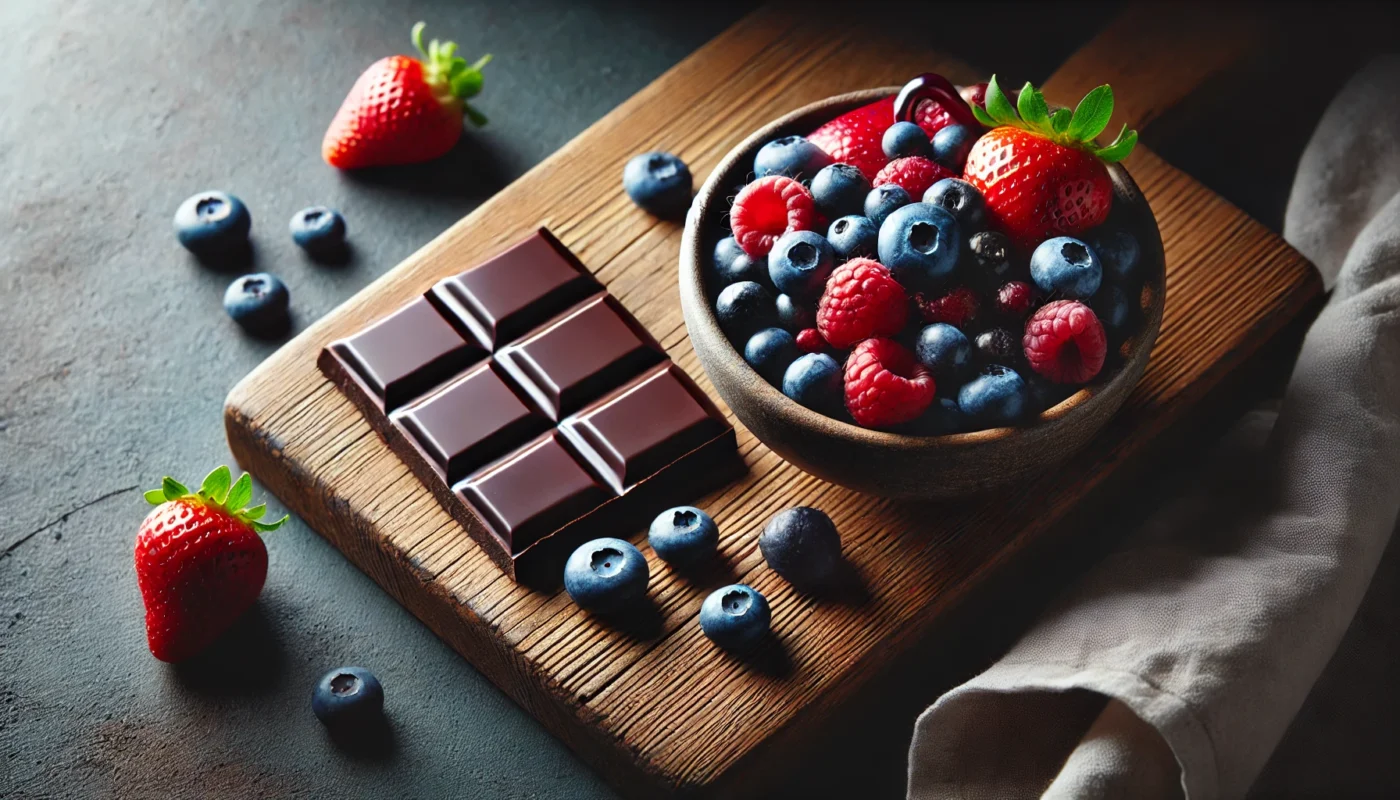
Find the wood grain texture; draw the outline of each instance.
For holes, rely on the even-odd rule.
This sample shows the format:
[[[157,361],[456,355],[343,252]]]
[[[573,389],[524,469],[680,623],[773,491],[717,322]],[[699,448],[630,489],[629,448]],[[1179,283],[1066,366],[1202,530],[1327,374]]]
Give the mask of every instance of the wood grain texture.
[[[930,68],[961,82],[977,79],[972,70],[917,43],[848,32],[798,28],[790,16],[758,11],[685,60],[444,234],[288,344],[232,390],[226,405],[226,428],[236,458],[321,534],[622,790],[639,798],[669,793],[742,796],[780,764],[773,758],[925,632],[973,586],[1040,536],[1110,473],[1198,403],[1204,394],[1321,291],[1311,267],[1277,237],[1145,149],[1129,165],[1157,216],[1167,256],[1168,303],[1151,365],[1122,411],[1084,452],[1052,475],[986,502],[943,506],[882,500],[829,485],[788,465],[740,427],[739,449],[751,469],[745,479],[698,501],[720,524],[724,570],[700,580],[682,579],[655,558],[649,594],[654,606],[645,623],[625,630],[609,628],[579,610],[564,595],[530,592],[504,577],[315,366],[321,346],[371,322],[449,274],[476,263],[543,224],[555,232],[713,397],[683,330],[675,279],[681,227],[651,219],[631,206],[618,185],[623,162],[636,151],[660,148],[678,153],[702,179],[731,147],[764,122],[824,96],[898,82]],[[763,566],[755,536],[773,512],[797,504],[820,506],[833,516],[864,590],[825,600],[799,595]],[[708,591],[735,580],[751,584],[771,600],[776,644],[745,662],[724,654],[704,640],[694,617]],[[1120,65],[1108,60],[1096,72],[1112,76]]]

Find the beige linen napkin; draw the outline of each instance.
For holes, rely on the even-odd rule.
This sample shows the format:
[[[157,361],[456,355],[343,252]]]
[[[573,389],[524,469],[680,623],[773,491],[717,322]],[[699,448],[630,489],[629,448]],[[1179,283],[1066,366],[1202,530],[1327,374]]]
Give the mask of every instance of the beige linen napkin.
[[[939,698],[916,723],[910,754],[909,798],[1239,798],[1247,791],[1338,645],[1363,596],[1400,513],[1400,102],[1400,57],[1377,60],[1352,79],[1327,111],[1302,159],[1290,200],[1284,236],[1317,265],[1334,293],[1306,338],[1279,411],[1255,411],[1242,420],[1203,466],[1199,482],[1159,512],[1061,600],[992,668]]]

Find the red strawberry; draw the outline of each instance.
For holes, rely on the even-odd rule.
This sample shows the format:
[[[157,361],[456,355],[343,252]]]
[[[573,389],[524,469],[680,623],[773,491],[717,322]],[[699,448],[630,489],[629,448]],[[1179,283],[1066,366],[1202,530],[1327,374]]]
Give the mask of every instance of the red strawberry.
[[[911,156],[893,160],[884,166],[872,181],[872,186],[876,187],[889,183],[894,183],[904,188],[915,202],[919,202],[923,195],[934,183],[945,178],[957,177],[955,173],[935,162],[919,156]]]
[[[480,92],[482,85],[481,68],[492,59],[489,54],[471,64],[456,54],[456,43],[434,40],[424,49],[422,35],[425,23],[419,22],[413,28],[412,39],[422,59],[398,55],[376,61],[357,79],[326,132],[322,145],[322,156],[329,165],[343,169],[416,163],[437,158],[450,151],[461,135],[463,113],[476,125],[486,124],[486,117],[464,101]]]
[[[148,645],[155,658],[172,663],[192,657],[218,638],[256,601],[266,578],[268,556],[258,533],[277,529],[287,518],[269,524],[260,521],[267,508],[263,505],[244,509],[252,494],[251,478],[245,474],[232,484],[229,468],[223,465],[209,474],[198,492],[193,493],[168,476],[159,489],[145,493],[146,500],[157,507],[142,522],[135,545],[135,568],[146,611]]]
[[[828,153],[834,161],[848,163],[860,169],[871,180],[889,160],[884,154],[881,143],[884,133],[894,122],[894,97],[890,96],[858,108],[828,122],[809,135],[808,139]],[[918,107],[915,121],[931,136],[954,120],[942,106],[935,102],[925,102]]]
[[[1106,147],[1098,147],[1095,140],[1108,124],[1113,108],[1112,90],[1106,84],[1089,92],[1071,115],[1069,109],[1059,109],[1051,116],[1043,96],[1028,82],[1018,96],[1019,115],[993,77],[987,87],[985,109],[974,105],[973,110],[983,124],[996,127],[976,141],[966,161],[964,177],[985,195],[989,220],[1026,251],[1050,236],[1078,235],[1105,222],[1112,204],[1112,184],[1105,164],[1120,161],[1131,152],[1138,135],[1125,126],[1115,141]]]

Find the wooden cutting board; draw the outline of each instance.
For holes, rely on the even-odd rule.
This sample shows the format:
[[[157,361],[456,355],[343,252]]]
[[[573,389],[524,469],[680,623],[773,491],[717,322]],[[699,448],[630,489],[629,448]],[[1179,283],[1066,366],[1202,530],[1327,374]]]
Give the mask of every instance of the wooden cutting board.
[[[885,501],[824,483],[783,462],[739,426],[748,477],[697,501],[717,518],[726,570],[700,581],[684,580],[651,556],[640,530],[608,533],[634,536],[652,563],[653,624],[613,630],[576,608],[564,594],[531,592],[504,577],[315,366],[322,346],[381,317],[437,281],[493,254],[543,224],[555,232],[713,397],[685,335],[675,279],[681,228],[649,218],[629,204],[619,185],[622,165],[631,154],[655,148],[675,151],[691,165],[699,184],[726,151],[764,122],[822,97],[871,86],[894,85],[928,69],[968,83],[985,74],[892,33],[827,29],[778,12],[760,11],[744,19],[647,87],[452,228],[278,351],[231,392],[225,408],[228,439],[238,461],[413,613],[629,796],[748,796],[800,761],[799,741],[947,615],[957,601],[1047,532],[1106,478],[1132,460],[1321,293],[1314,271],[1297,252],[1224,200],[1142,147],[1126,163],[1157,214],[1166,249],[1168,298],[1162,330],[1145,377],[1121,413],[1084,453],[1053,474],[992,500],[943,506]],[[1196,28],[1161,21],[1158,10],[1130,9],[1062,67],[1045,87],[1052,100],[1071,103],[1095,83],[1110,80],[1121,100],[1115,122],[1147,123],[1242,55],[1230,25]],[[763,565],[755,536],[773,512],[799,503],[828,510],[842,533],[846,552],[867,587],[864,597],[824,602],[800,595]],[[702,599],[713,588],[734,581],[750,583],[771,599],[777,646],[743,662],[706,642],[695,619]],[[1166,45],[1190,40],[1189,54]]]

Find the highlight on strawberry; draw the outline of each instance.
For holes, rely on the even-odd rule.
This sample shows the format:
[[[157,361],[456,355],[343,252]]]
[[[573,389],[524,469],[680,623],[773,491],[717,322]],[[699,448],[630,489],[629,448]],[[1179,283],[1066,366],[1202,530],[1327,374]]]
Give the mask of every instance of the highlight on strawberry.
[[[478,127],[488,123],[485,116],[466,101],[480,93],[483,86],[482,68],[493,58],[488,54],[471,63],[457,54],[457,43],[434,39],[425,46],[423,39],[425,23],[419,22],[412,28],[412,39],[420,58],[397,54],[377,61],[359,76],[331,123],[322,142],[322,156],[329,165],[342,169],[409,164],[432,160],[445,154],[455,145],[463,132],[462,116]]]
[[[234,482],[228,466],[219,466],[206,477],[197,491],[192,491],[171,477],[164,477],[161,488],[145,492],[144,499],[155,507],[141,523],[135,545],[135,570],[146,611],[147,643],[153,655],[164,662],[179,662],[200,653],[232,626],[255,602],[266,580],[268,554],[259,534],[277,529],[289,518],[285,516],[273,522],[264,522],[266,504],[247,507],[252,497],[252,479],[245,473]]]

